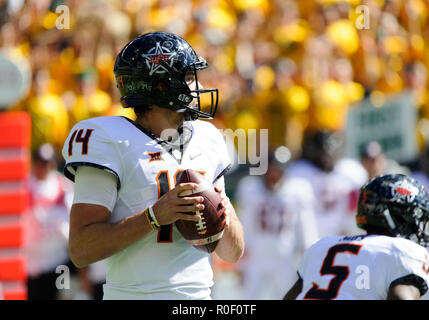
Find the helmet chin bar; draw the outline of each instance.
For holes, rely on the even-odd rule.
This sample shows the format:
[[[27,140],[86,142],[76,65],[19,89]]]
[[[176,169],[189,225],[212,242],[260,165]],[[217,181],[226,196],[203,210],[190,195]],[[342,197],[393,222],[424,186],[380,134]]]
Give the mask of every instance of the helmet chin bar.
[[[186,110],[185,113],[185,121],[193,121],[198,119],[199,118],[198,114],[195,113],[188,110]]]
[[[197,99],[197,103],[196,108],[191,107],[187,106],[186,108],[188,112],[195,114],[198,117],[205,119],[213,119],[216,113],[218,105],[218,101],[219,93],[217,88],[215,89],[205,89],[195,90],[191,91],[191,94],[196,92],[196,96],[192,95],[193,99]],[[211,96],[210,113],[205,112],[201,111],[201,106],[200,95],[203,94],[208,94],[209,92]]]
[[[211,89],[200,89],[199,86],[197,71],[208,67],[207,62],[201,57],[199,57],[199,61],[189,66],[189,68],[193,71],[195,79],[195,83],[196,87],[195,90],[190,90],[188,97],[193,99],[188,103],[191,103],[195,98],[197,101],[196,109],[190,106],[186,106],[187,112],[193,114],[189,117],[193,120],[200,118],[207,119],[213,119],[217,110],[219,94],[219,90],[217,88]],[[211,96],[210,113],[205,112],[201,111],[201,100],[200,98],[201,94],[208,94],[209,92]]]

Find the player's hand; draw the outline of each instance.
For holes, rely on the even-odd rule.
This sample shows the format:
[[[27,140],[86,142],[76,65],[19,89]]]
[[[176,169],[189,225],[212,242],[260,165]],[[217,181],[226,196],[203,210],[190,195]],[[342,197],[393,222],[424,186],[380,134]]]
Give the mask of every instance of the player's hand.
[[[223,190],[215,186],[215,191],[219,193],[220,193],[222,201],[221,199],[221,203],[222,205],[225,209],[224,213],[225,219],[225,226],[226,228],[229,227],[230,223],[230,214],[231,210],[234,210],[229,198],[221,191]]]
[[[195,190],[198,186],[198,184],[192,183],[183,183],[178,185],[163,195],[152,207],[155,217],[160,225],[167,225],[175,222],[175,221],[180,219],[193,221],[197,221],[201,219],[200,215],[195,214],[195,212],[204,210],[204,206],[203,204],[204,198],[200,196],[194,197],[190,196],[180,197],[181,192]]]

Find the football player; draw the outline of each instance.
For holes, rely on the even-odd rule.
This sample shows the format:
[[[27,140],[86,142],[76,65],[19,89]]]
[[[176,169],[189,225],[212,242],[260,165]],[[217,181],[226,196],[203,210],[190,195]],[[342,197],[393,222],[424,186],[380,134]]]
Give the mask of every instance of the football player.
[[[136,121],[121,116],[101,117],[81,121],[73,127],[64,145],[63,154],[66,161],[65,175],[75,181],[75,197],[71,213],[69,247],[71,259],[79,268],[103,259],[106,264],[106,283],[104,287],[104,299],[210,299],[213,278],[210,255],[194,248],[185,240],[174,226],[174,222],[179,219],[198,221],[201,217],[194,212],[204,209],[202,197],[178,197],[182,192],[194,189],[198,186],[192,183],[174,185],[183,169],[192,169],[200,172],[210,179],[222,194],[228,223],[214,253],[227,262],[236,262],[242,255],[244,248],[242,225],[224,191],[224,176],[230,165],[227,149],[222,135],[211,123],[197,119],[212,119],[217,111],[218,89],[203,89],[197,78],[197,72],[208,67],[207,62],[195,52],[188,42],[174,34],[163,32],[154,32],[139,36],[127,44],[118,55],[115,62],[114,71],[123,107],[133,107],[136,114]],[[207,111],[203,110],[200,101],[206,94],[212,99]]]
[[[318,240],[317,233],[317,226],[314,213],[314,199],[311,186],[306,180],[298,178],[285,179],[286,162],[275,154],[270,152],[267,171],[264,176],[249,176],[242,179],[238,185],[237,192],[237,211],[241,218],[245,232],[245,239],[246,247],[245,254],[239,264],[243,282],[243,298],[251,300],[258,299],[281,299],[284,294],[284,288],[290,287],[297,280],[296,270],[299,260],[305,249]]]
[[[291,163],[286,173],[289,178],[293,177],[306,179],[311,184],[316,202],[316,207],[315,212],[318,228],[318,233],[320,237],[353,233],[356,231],[354,220],[354,214],[356,207],[359,189],[362,185],[368,181],[368,176],[366,171],[359,161],[349,158],[342,158],[344,139],[342,133],[329,130],[322,130],[318,131],[308,131],[304,137],[302,158]]]
[[[305,252],[298,269],[299,279],[284,297],[286,299],[313,299],[328,300],[333,299],[352,300],[417,299],[424,295],[428,288],[429,261],[426,247],[429,241],[429,196],[422,185],[410,177],[400,174],[377,176],[360,189],[356,220],[358,226],[366,231],[367,235],[349,236],[336,236],[326,237],[318,241]]]

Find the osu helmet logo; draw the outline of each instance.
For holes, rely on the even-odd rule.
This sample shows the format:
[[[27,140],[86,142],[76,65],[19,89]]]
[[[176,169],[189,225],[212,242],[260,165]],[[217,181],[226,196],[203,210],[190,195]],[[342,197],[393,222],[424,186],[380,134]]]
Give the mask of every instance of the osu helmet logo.
[[[146,60],[146,64],[149,69],[149,75],[153,75],[155,73],[159,74],[168,73],[170,68],[172,68],[175,60],[176,52],[171,52],[168,47],[171,47],[171,42],[167,41],[162,45],[157,41],[156,46],[150,49],[147,54],[142,55]]]
[[[391,189],[392,195],[395,198],[409,201],[413,201],[415,197],[419,192],[418,188],[417,188],[406,181],[400,181],[398,182],[393,184]]]

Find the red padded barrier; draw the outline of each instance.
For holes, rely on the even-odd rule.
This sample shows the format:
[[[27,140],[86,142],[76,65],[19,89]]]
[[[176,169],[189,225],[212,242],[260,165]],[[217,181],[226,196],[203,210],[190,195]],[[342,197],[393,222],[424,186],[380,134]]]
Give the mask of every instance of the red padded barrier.
[[[23,180],[27,179],[29,174],[30,168],[30,158],[21,156],[22,157],[11,159],[2,159],[0,156],[0,181],[10,181]]]
[[[9,255],[5,255],[0,257],[0,281],[26,281],[27,277],[26,270],[26,265],[24,257],[20,254],[13,254]]]
[[[22,223],[18,221],[14,222],[8,222],[0,223],[0,249],[7,248],[18,248],[23,246],[24,227]]]
[[[28,113],[24,112],[0,112],[0,148],[15,148],[20,147],[27,148],[30,146],[31,136],[31,119]]]
[[[26,284],[21,282],[17,282],[12,285],[7,285],[6,283],[3,287],[3,299],[6,300],[26,300],[28,295],[27,294],[27,289]]]
[[[29,191],[23,188],[15,191],[0,191],[0,215],[5,214],[19,214],[24,212],[28,209],[29,205],[30,199]]]

